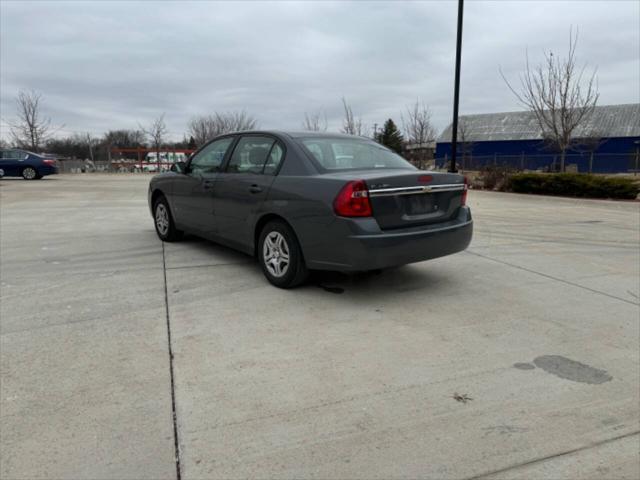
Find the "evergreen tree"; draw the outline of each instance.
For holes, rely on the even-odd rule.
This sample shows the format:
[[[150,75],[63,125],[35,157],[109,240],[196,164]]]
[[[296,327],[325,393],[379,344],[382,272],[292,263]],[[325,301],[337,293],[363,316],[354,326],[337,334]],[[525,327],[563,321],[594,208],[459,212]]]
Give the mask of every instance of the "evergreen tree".
[[[381,144],[398,153],[402,153],[404,139],[401,133],[392,119],[388,119],[384,124],[383,128],[376,136],[376,141]]]

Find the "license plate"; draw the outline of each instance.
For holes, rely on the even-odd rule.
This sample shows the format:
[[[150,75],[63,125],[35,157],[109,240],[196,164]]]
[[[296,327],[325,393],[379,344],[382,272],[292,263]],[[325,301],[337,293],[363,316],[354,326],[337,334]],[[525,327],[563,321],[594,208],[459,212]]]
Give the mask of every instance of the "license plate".
[[[437,206],[434,202],[433,195],[425,194],[420,194],[416,195],[409,195],[405,197],[406,203],[406,211],[408,215],[418,215],[423,214],[430,213],[437,209]]]

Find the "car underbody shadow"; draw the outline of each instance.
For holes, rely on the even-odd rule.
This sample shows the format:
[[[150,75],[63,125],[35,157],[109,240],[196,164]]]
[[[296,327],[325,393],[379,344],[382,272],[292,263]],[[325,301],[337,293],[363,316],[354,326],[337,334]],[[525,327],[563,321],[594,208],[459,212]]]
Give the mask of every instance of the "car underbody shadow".
[[[317,288],[329,293],[337,295],[345,294],[352,295],[369,295],[371,291],[379,292],[379,295],[396,294],[419,290],[424,290],[432,294],[440,292],[444,289],[453,289],[454,285],[451,279],[429,268],[425,268],[426,262],[383,269],[350,273],[335,271],[310,270],[308,279],[297,288]],[[259,264],[255,258],[228,247],[206,239],[189,234],[185,234],[184,238],[174,245],[188,245],[189,249],[195,252],[198,259],[203,262],[203,266],[208,266],[208,262],[202,260],[209,257],[225,264],[244,264],[248,269],[253,267],[259,270]]]
[[[386,293],[390,292],[397,293],[424,289],[439,290],[449,283],[447,279],[428,269],[420,268],[415,265],[407,265],[386,269],[352,273],[348,273],[328,271],[312,271],[307,284],[315,286],[327,292],[334,294],[369,292],[373,290],[379,290]]]
[[[205,254],[212,254],[227,257],[232,261],[236,261],[239,263],[250,263],[253,257],[237,250],[222,244],[187,233],[181,238],[179,242],[175,242],[175,245],[188,245],[189,247]]]

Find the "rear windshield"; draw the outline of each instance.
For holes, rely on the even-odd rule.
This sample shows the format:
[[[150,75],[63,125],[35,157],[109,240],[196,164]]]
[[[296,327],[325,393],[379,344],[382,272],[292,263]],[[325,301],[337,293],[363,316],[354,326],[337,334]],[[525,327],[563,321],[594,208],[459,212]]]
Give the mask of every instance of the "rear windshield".
[[[376,143],[365,139],[335,138],[302,138],[298,140],[317,162],[322,169],[331,171],[357,169],[416,169],[411,164],[395,153]]]

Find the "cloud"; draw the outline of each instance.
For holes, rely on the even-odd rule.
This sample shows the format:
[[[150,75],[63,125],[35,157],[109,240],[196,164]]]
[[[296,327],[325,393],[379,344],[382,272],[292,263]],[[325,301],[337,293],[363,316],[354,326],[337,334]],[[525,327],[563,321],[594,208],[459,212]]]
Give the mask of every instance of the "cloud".
[[[332,130],[341,126],[341,97],[346,96],[356,115],[371,125],[392,117],[399,123],[404,107],[420,96],[430,107],[440,130],[450,122],[455,48],[456,4],[450,1],[372,2],[138,2],[116,1],[94,2],[0,2],[0,113],[4,121],[14,115],[14,97],[20,88],[35,88],[44,94],[46,113],[58,124],[66,124],[63,132],[88,131],[98,134],[112,128],[134,128],[164,112],[173,138],[181,138],[190,116],[222,110],[245,109],[257,117],[262,128],[298,129],[306,111],[324,110]],[[579,59],[599,68],[600,104],[639,102],[640,34],[637,21],[640,11],[638,2],[468,1],[465,7],[461,103],[461,114],[521,109],[498,74],[499,65],[514,82],[523,66],[525,49],[536,62],[544,50],[565,51],[570,27],[580,28]]]

